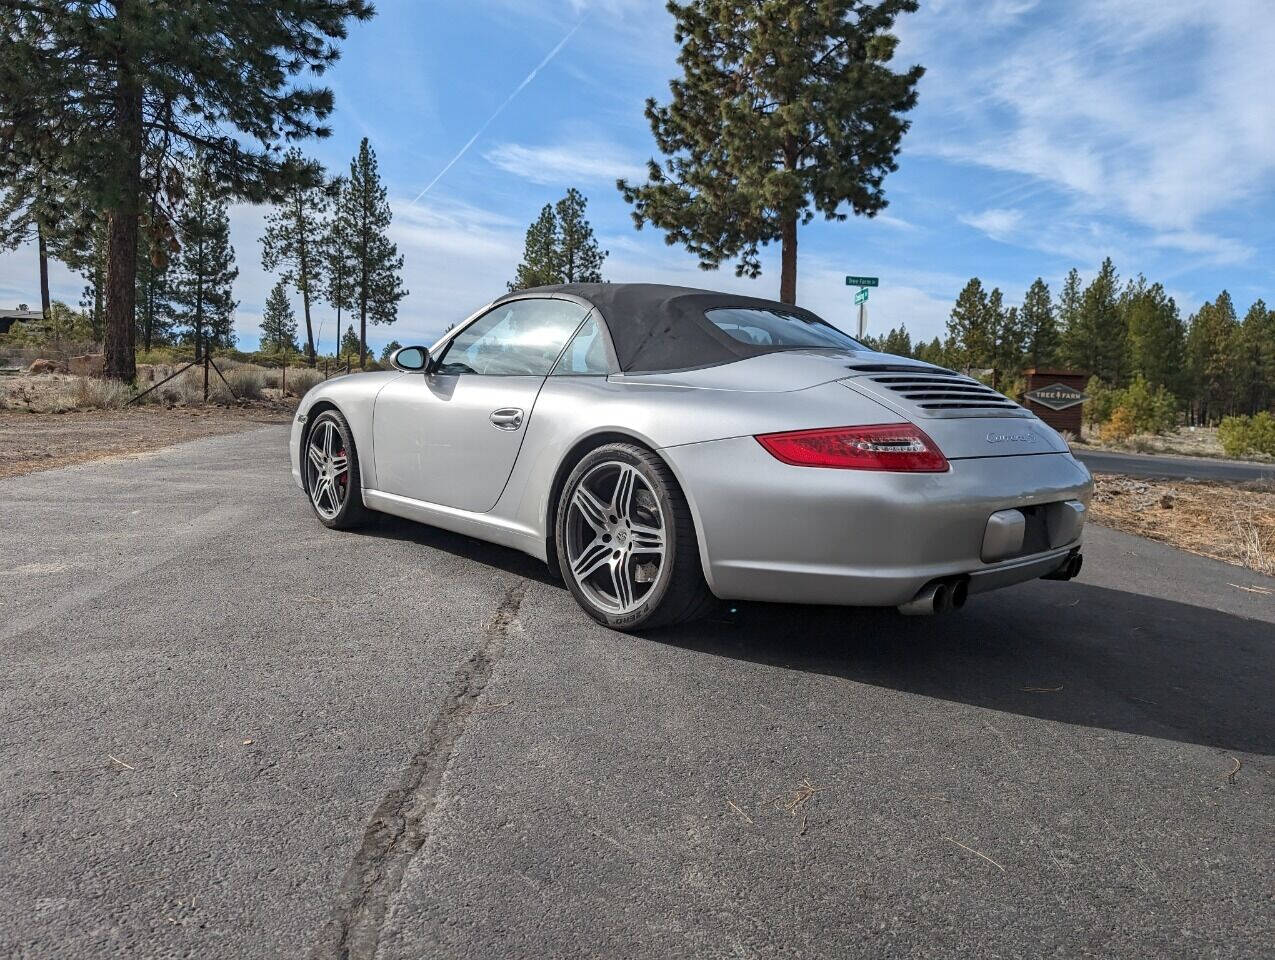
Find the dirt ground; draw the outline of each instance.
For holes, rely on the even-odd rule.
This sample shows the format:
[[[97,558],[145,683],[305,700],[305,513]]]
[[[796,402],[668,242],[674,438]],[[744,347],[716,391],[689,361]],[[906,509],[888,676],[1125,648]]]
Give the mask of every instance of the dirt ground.
[[[1143,481],[1122,476],[1095,476],[1095,492],[1092,504],[1093,519],[1116,529],[1160,541],[1182,549],[1275,576],[1275,488],[1259,485],[1233,485],[1176,481]]]
[[[34,413],[12,409],[0,409],[0,477],[14,476],[104,457],[136,453],[194,439],[252,429],[260,425],[289,422],[292,408],[272,403],[240,407],[209,406],[168,408],[143,405],[120,409],[70,411],[63,413]]]

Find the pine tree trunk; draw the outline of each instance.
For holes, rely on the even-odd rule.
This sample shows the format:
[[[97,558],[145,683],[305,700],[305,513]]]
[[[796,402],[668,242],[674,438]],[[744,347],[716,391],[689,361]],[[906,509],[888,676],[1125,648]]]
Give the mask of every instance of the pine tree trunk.
[[[781,225],[781,239],[782,245],[781,262],[780,302],[787,304],[796,304],[797,258],[797,219],[795,214]]]
[[[315,365],[315,346],[311,319],[310,298],[310,289],[308,265],[308,258],[304,228],[304,218],[302,213],[300,195],[296,198],[297,212],[296,224],[298,235],[298,243],[300,279],[307,340],[306,349],[307,363],[312,369]]]
[[[367,302],[365,296],[360,303],[360,322],[359,365],[360,369],[364,369],[367,351],[366,346],[366,324]]]
[[[47,324],[50,317],[51,309],[49,282],[47,240],[42,224],[37,224],[38,246],[41,302],[44,320]]]
[[[142,125],[142,90],[127,64],[120,64],[115,108],[116,136],[122,153],[119,190],[115,208],[108,211],[108,219],[105,334],[104,341],[104,376],[131,383],[136,377],[135,349],[136,276],[139,228],[137,210],[141,184]]]

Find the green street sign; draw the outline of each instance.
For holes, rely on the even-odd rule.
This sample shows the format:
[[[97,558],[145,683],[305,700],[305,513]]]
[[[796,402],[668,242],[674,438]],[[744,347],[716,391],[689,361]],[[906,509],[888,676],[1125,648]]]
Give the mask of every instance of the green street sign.
[[[864,304],[868,299],[869,291],[865,288],[859,290],[855,295],[854,300],[855,304]]]
[[[870,287],[879,287],[879,278],[875,277],[857,276],[846,276],[845,281],[847,286]]]

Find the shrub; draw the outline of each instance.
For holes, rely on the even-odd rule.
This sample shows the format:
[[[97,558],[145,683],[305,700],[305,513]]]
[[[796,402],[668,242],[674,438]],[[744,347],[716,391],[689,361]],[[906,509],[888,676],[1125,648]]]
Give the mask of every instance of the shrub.
[[[122,407],[132,396],[132,391],[125,385],[115,381],[82,377],[76,379],[71,386],[69,399],[72,406],[77,409],[102,409]]]
[[[1127,387],[1118,393],[1118,405],[1128,409],[1133,421],[1134,432],[1162,434],[1176,426],[1177,410],[1177,400],[1161,385],[1153,392],[1146,380],[1139,376]]]
[[[1084,412],[1086,425],[1092,428],[1104,423],[1110,419],[1117,404],[1116,391],[1110,388],[1095,376],[1090,378],[1086,386],[1085,391],[1087,398],[1084,408]]]
[[[297,368],[288,370],[287,385],[287,393],[297,397],[301,397],[324,379],[318,371],[307,368]]]
[[[1110,417],[1101,428],[1101,436],[1104,441],[1124,441],[1135,433],[1135,423],[1133,413],[1129,407],[1121,405],[1116,408]]]
[[[1263,411],[1253,416],[1238,416],[1226,417],[1221,421],[1218,434],[1220,443],[1228,456],[1236,457],[1254,453],[1275,456],[1275,418],[1269,412]]]
[[[1162,434],[1171,430],[1177,425],[1178,400],[1161,385],[1152,390],[1148,382],[1140,376],[1123,389],[1113,389],[1092,377],[1085,390],[1089,398],[1086,404],[1085,417],[1090,426],[1101,424],[1101,435],[1105,440],[1124,439],[1135,434],[1146,433]],[[1118,413],[1119,423],[1113,423]]]
[[[224,371],[226,379],[230,386],[236,398],[250,400],[262,400],[264,382],[263,371],[252,365],[237,365],[230,369]]]

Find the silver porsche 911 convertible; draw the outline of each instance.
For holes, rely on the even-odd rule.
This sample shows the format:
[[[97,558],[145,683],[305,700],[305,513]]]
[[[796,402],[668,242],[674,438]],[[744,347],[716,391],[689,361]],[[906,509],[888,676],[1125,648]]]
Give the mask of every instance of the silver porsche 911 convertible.
[[[957,608],[972,594],[1036,578],[1071,579],[1081,568],[1080,540],[1093,481],[1060,436],[1029,412],[976,380],[939,367],[872,351],[805,309],[737,295],[647,284],[576,284],[519,291],[485,306],[431,347],[407,346],[392,356],[393,371],[343,376],[315,386],[301,401],[290,438],[292,471],[322,524],[347,529],[378,510],[515,548],[549,563],[590,616],[616,629],[652,628],[698,617],[720,599],[898,607],[904,613],[935,613]]]

